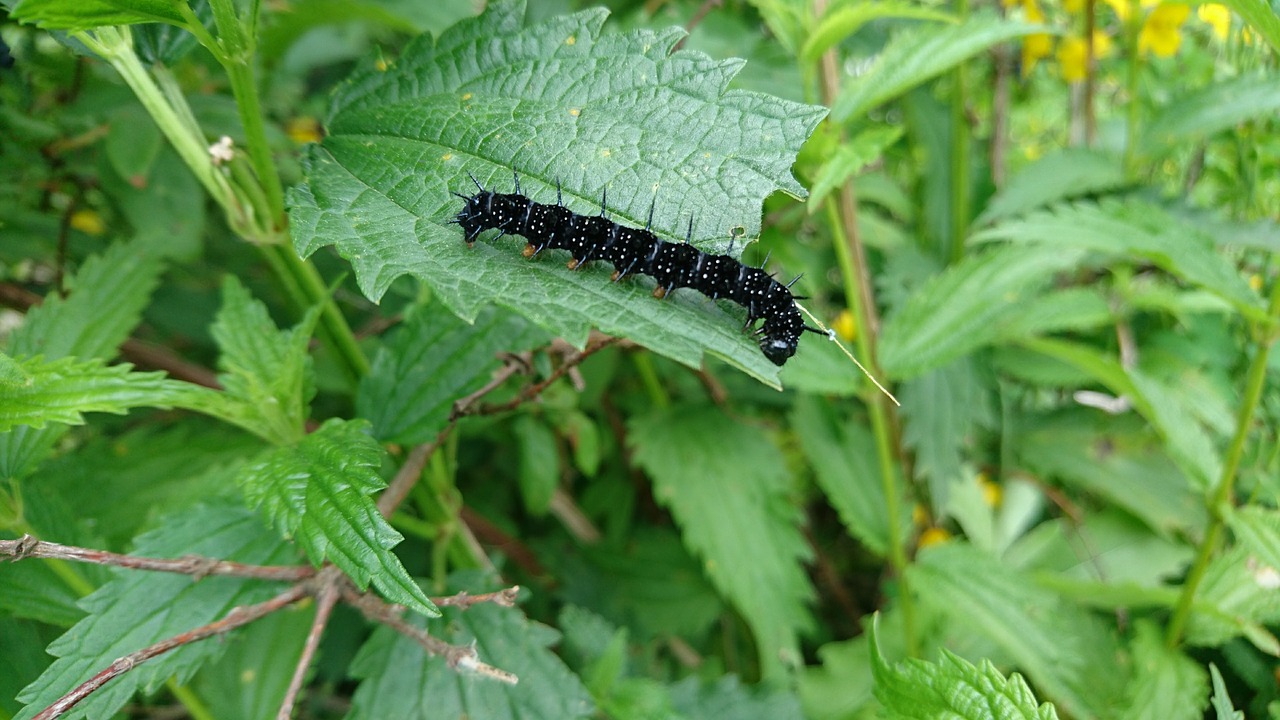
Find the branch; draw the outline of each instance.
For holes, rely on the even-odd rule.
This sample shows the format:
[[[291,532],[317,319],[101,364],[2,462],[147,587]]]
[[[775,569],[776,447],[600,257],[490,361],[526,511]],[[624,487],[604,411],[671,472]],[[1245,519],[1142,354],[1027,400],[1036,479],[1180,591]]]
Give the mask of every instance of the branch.
[[[131,670],[134,666],[185,645],[239,628],[294,603],[309,593],[306,584],[297,584],[268,601],[249,606],[233,608],[223,619],[168,638],[116,660],[106,668],[59,699],[35,716],[33,720],[53,720],[60,717],[109,681]]]
[[[424,630],[411,625],[402,619],[403,607],[387,603],[375,595],[357,592],[353,587],[343,587],[342,600],[357,609],[369,620],[381,623],[415,641],[430,654],[443,657],[450,668],[461,668],[514,686],[519,680],[516,675],[478,660],[478,654],[473,646],[455,646],[432,636]]]
[[[327,565],[316,579],[318,587],[315,593],[317,600],[317,609],[302,652],[297,662],[294,673],[277,714],[277,720],[289,720],[309,667],[318,649],[322,634],[340,594],[340,587],[345,577],[336,566]]]
[[[490,602],[503,607],[514,607],[516,602],[520,587],[516,585],[505,589],[493,592],[476,595],[472,595],[465,591],[450,596],[436,597],[430,598],[437,607],[455,607],[465,610],[475,605]]]
[[[267,580],[295,582],[315,576],[315,570],[307,566],[258,566],[191,555],[175,559],[141,557],[59,544],[40,540],[28,534],[17,540],[0,540],[0,557],[9,556],[15,561],[31,558],[59,559],[126,568],[192,575],[196,580],[209,576],[229,576]]]
[[[618,337],[602,337],[604,338],[590,344],[583,350],[568,356],[562,364],[544,380],[525,387],[510,401],[495,405],[478,405],[461,413],[483,415],[496,414],[512,410],[540,395],[542,391],[574,369],[589,356],[620,341]]]

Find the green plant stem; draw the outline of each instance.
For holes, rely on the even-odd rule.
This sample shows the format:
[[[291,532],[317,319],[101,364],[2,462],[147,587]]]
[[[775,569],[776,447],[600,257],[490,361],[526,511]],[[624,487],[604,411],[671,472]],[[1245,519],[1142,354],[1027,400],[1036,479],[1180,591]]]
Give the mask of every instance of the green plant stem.
[[[179,684],[174,678],[169,678],[165,685],[187,712],[193,720],[217,720],[216,716],[204,703],[197,693],[184,685]]]
[[[1126,76],[1127,105],[1126,110],[1126,139],[1123,157],[1123,167],[1127,177],[1132,180],[1137,176],[1137,155],[1138,129],[1140,118],[1139,86],[1142,57],[1139,47],[1139,36],[1142,24],[1141,11],[1135,7],[1132,15],[1126,25],[1126,43],[1130,53]]]
[[[951,149],[950,158],[950,209],[951,221],[949,259],[953,264],[963,259],[965,237],[969,222],[970,190],[970,129],[966,114],[968,99],[967,65],[961,62],[952,72],[952,92],[950,112]],[[956,15],[962,22],[969,15],[968,0],[956,0]]]
[[[1166,631],[1166,645],[1171,648],[1179,646],[1189,619],[1197,590],[1217,550],[1225,528],[1226,520],[1224,510],[1233,500],[1234,483],[1237,476],[1252,418],[1260,401],[1265,384],[1269,354],[1277,338],[1277,328],[1280,324],[1280,282],[1276,282],[1272,289],[1268,311],[1268,324],[1263,328],[1256,352],[1249,367],[1243,396],[1236,419],[1236,428],[1228,447],[1220,478],[1208,499],[1210,516],[1209,524],[1187,576]]]
[[[656,407],[665,409],[671,405],[671,401],[658,376],[651,357],[648,353],[638,353],[632,355],[634,365],[649,396],[651,403]]]

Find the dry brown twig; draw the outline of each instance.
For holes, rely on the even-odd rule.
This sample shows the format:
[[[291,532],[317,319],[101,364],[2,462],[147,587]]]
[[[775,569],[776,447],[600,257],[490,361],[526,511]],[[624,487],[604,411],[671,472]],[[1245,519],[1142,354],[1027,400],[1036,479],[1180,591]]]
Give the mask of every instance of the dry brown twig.
[[[270,600],[244,607],[233,608],[224,618],[170,637],[118,659],[35,715],[36,720],[56,720],[109,682],[138,665],[183,646],[235,630],[311,596],[317,599],[317,612],[277,718],[285,720],[290,717],[331,612],[339,600],[355,606],[366,618],[385,624],[420,644],[426,651],[444,657],[452,668],[470,671],[511,684],[518,682],[517,676],[480,661],[474,647],[453,646],[402,620],[404,607],[390,604],[373,594],[360,592],[341,570],[328,564],[318,571],[308,566],[258,566],[194,556],[172,559],[138,557],[46,542],[25,534],[21,539],[0,541],[0,556],[15,562],[35,558],[69,560],[132,569],[187,574],[197,581],[211,575],[290,582],[294,584]],[[493,592],[473,595],[466,592],[432,599],[439,606],[466,609],[483,602],[513,608],[519,591],[518,585]]]

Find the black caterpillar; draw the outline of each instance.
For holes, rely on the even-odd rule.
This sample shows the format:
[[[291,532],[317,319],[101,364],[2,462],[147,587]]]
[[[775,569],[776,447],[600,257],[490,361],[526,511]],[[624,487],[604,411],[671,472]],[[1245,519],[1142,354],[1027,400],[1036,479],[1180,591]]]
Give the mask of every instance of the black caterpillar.
[[[455,192],[466,204],[451,223],[461,225],[469,245],[485,230],[498,229],[502,235],[522,235],[528,242],[523,255],[531,258],[546,249],[562,249],[572,252],[571,270],[598,259],[613,264],[615,281],[629,274],[651,275],[658,283],[653,295],[660,298],[681,287],[690,287],[712,298],[727,298],[747,308],[747,329],[758,319],[765,321],[754,332],[763,355],[781,367],[796,351],[802,331],[822,332],[804,323],[790,288],[791,284],[784,285],[759,268],[746,266],[731,256],[703,253],[688,242],[692,229],[692,217],[685,244],[662,241],[651,232],[653,206],[645,229],[623,226],[605,217],[607,192],[599,216],[579,216],[564,206],[558,186],[556,205],[539,204],[520,194],[519,179],[515,176],[515,194],[500,194],[487,190],[472,176],[479,193],[469,197]]]

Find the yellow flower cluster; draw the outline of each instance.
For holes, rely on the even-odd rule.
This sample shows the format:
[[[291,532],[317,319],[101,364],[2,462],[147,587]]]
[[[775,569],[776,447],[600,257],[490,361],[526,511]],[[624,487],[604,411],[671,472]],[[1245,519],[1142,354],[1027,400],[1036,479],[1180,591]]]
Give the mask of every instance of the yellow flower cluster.
[[[1182,2],[1162,2],[1158,0],[1104,0],[1122,23],[1127,23],[1139,12],[1142,24],[1138,36],[1138,52],[1159,57],[1172,57],[1181,47],[1183,26],[1190,16],[1190,5]],[[1084,80],[1089,59],[1088,44],[1083,36],[1073,35],[1060,40],[1056,50],[1056,60],[1063,79],[1069,83]],[[1022,68],[1024,75],[1029,74],[1040,60],[1055,55],[1053,36],[1045,33],[1025,35],[1022,45]],[[1208,3],[1198,6],[1197,17],[1212,28],[1213,35],[1220,40],[1227,38],[1231,25],[1231,12],[1224,4]],[[1025,20],[1046,25],[1046,15],[1038,0],[1005,0],[1007,6],[1021,6]],[[1113,51],[1113,40],[1104,32],[1095,30],[1093,38],[1093,56],[1097,59],[1108,57]],[[1062,9],[1070,15],[1078,15],[1085,10],[1084,0],[1060,0]]]

